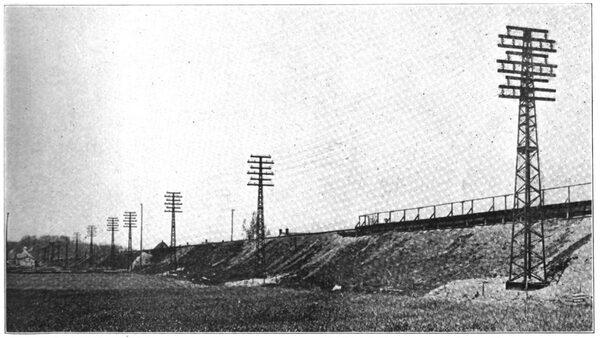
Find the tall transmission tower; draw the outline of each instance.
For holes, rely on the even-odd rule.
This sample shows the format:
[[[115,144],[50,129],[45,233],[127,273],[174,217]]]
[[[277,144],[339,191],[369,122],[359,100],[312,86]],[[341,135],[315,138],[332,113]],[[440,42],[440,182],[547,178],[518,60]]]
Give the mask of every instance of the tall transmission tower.
[[[118,217],[108,217],[107,222],[107,231],[111,232],[111,239],[110,260],[110,265],[114,270],[115,266],[115,252],[114,237],[114,233],[119,230],[118,229]]]
[[[258,188],[257,208],[256,221],[256,249],[257,255],[256,268],[256,272],[259,277],[266,277],[265,264],[265,235],[264,214],[263,187],[273,187],[272,180],[267,176],[273,176],[272,168],[273,162],[270,155],[250,155],[251,159],[248,161],[251,170],[246,173],[250,176],[250,182],[246,185],[251,186],[257,186]]]
[[[175,213],[182,213],[181,206],[182,206],[181,199],[182,197],[180,192],[167,192],[165,196],[166,197],[165,206],[166,210],[164,211],[171,214],[171,246],[172,257],[171,259],[173,264],[177,267],[177,260],[176,249],[177,251],[176,242],[176,222]]]
[[[129,270],[133,269],[132,268],[132,258],[133,254],[132,245],[132,228],[135,228],[137,213],[128,211],[124,213],[124,227],[128,228],[129,229],[128,236],[128,262]]]
[[[506,85],[500,85],[500,98],[519,99],[518,135],[514,200],[509,273],[509,278],[506,284],[506,289],[529,290],[538,289],[548,285],[546,274],[546,263],[542,207],[544,203],[541,179],[537,126],[536,101],[555,101],[551,93],[556,93],[555,89],[535,87],[537,83],[549,83],[549,77],[555,77],[554,69],[558,66],[548,63],[548,53],[556,52],[554,47],[555,41],[548,39],[548,30],[511,26],[507,26],[507,33],[499,35],[500,40],[499,47],[509,49],[506,53],[506,59],[497,60],[499,67],[498,72],[506,74]]]
[[[93,239],[96,234],[97,228],[95,225],[88,225],[87,228],[87,235],[90,239],[89,257],[90,265],[94,265],[94,248]]]
[[[75,238],[75,261],[76,263],[79,259],[79,253],[78,249],[79,239],[80,233],[79,232],[75,232],[74,234]]]

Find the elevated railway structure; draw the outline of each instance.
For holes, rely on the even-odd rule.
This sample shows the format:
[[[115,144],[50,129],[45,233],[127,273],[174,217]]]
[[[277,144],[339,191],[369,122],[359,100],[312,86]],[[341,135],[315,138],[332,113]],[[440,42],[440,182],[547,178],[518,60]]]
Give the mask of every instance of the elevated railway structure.
[[[376,232],[393,230],[400,231],[411,231],[452,228],[461,228],[513,222],[515,213],[513,193],[432,205],[379,212],[360,215],[354,230],[345,232],[340,234],[348,236],[359,236],[366,235]],[[576,184],[543,189],[542,193],[544,204],[534,208],[541,208],[545,219],[584,217],[592,214],[591,183]]]

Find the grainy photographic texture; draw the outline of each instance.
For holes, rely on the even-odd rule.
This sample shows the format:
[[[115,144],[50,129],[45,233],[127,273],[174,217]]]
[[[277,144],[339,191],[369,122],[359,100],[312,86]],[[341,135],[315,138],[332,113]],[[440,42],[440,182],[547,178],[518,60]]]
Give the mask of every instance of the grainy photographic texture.
[[[591,4],[484,5],[12,6],[5,7],[5,131],[6,330],[10,332],[288,332],[422,332],[593,331],[593,316],[591,68]]]

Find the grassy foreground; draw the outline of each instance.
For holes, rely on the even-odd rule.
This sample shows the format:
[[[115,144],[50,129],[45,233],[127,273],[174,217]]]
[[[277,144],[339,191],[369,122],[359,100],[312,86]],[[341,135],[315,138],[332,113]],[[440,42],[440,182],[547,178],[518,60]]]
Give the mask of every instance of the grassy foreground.
[[[138,290],[131,289],[111,290],[38,290],[8,289],[6,294],[7,310],[7,332],[30,331],[36,332],[63,331],[87,332],[92,331],[126,332],[207,331],[437,331],[592,331],[593,311],[591,306],[573,306],[550,302],[539,303],[528,301],[526,310],[524,301],[511,303],[475,301],[451,301],[409,297],[390,294],[333,293],[328,291],[257,287],[207,287],[190,289],[176,288]]]

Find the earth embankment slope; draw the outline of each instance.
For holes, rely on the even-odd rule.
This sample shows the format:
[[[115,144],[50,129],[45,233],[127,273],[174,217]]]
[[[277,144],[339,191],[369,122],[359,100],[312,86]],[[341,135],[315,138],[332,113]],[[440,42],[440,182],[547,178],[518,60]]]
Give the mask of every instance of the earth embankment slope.
[[[330,288],[338,284],[344,289],[363,291],[389,290],[405,294],[424,295],[445,285],[467,280],[503,280],[507,276],[511,229],[510,223],[469,228],[404,232],[393,231],[361,237],[343,237],[335,233],[282,237],[266,240],[266,267],[268,276],[279,276],[282,284],[292,286]],[[582,292],[591,294],[592,279],[591,218],[545,221],[548,272],[552,285],[565,292]],[[214,284],[253,278],[255,265],[254,242],[236,242],[211,243],[181,248],[178,252],[179,273],[196,282]],[[155,273],[168,270],[168,256],[156,263],[143,269],[147,272]]]

